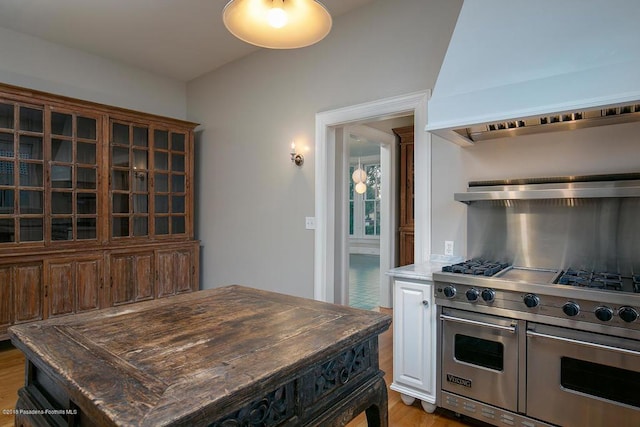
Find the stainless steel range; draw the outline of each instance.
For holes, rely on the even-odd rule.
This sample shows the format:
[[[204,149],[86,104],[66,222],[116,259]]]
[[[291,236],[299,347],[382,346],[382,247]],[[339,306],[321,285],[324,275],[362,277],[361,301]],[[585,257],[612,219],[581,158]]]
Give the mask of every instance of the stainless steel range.
[[[469,204],[468,217],[469,246],[472,258],[466,262],[445,267],[442,272],[434,273],[435,295],[439,317],[439,406],[497,425],[590,427],[607,425],[640,427],[640,220],[640,183],[638,174],[514,182],[495,182],[470,185],[468,193],[456,194],[456,199]]]

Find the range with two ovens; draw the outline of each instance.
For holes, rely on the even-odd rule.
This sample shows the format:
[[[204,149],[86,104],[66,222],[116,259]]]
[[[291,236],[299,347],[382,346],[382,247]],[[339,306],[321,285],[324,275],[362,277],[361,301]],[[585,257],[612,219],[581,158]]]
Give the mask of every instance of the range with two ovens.
[[[434,273],[435,300],[438,306],[438,406],[496,425],[591,427],[609,425],[634,427],[640,424],[640,175],[636,174],[604,175],[470,183],[468,192],[455,194],[457,200],[468,204],[468,261],[444,267],[442,272]]]

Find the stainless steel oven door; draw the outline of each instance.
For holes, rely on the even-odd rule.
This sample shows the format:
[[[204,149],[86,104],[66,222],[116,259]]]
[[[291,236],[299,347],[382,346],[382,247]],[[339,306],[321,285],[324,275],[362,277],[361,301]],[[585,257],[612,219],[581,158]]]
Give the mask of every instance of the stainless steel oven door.
[[[442,352],[441,389],[511,411],[517,411],[518,375],[518,328],[515,320],[482,314],[463,311],[443,307],[440,318],[442,323]]]
[[[640,342],[633,340],[550,326],[529,323],[527,333],[527,416],[567,427],[590,427],[601,426],[632,427],[640,426]]]

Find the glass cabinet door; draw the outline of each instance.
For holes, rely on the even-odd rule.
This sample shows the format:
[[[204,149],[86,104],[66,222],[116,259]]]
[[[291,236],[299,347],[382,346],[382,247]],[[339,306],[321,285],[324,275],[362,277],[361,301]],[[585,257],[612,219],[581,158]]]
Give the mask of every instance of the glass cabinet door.
[[[111,165],[111,229],[113,238],[132,237],[164,237],[187,234],[187,211],[188,133],[167,129],[162,129],[112,120],[110,149]]]
[[[73,102],[67,99],[41,98],[6,91],[0,98],[0,251],[9,251],[18,246],[53,248],[83,247],[83,242],[92,245],[126,239],[148,240],[192,237],[190,179],[192,164],[192,123],[170,119],[165,120],[142,113],[112,112],[101,106]]]
[[[187,137],[186,133],[176,132],[167,130],[155,129],[154,134],[153,158],[154,182],[154,231],[156,236],[169,235],[183,235],[187,232],[186,227],[186,184],[187,162],[186,157]]]
[[[44,155],[43,150],[44,128],[44,113],[42,107],[26,105],[0,100],[0,243],[43,242],[45,238],[44,231],[44,187]]]
[[[51,130],[50,135],[50,204],[51,213],[50,225],[51,241],[96,240],[98,227],[98,150],[99,120],[95,117],[62,111],[52,111],[50,117]]]
[[[111,122],[111,142],[110,146],[111,168],[111,230],[113,238],[128,237],[149,237],[149,129],[143,125],[118,122]]]

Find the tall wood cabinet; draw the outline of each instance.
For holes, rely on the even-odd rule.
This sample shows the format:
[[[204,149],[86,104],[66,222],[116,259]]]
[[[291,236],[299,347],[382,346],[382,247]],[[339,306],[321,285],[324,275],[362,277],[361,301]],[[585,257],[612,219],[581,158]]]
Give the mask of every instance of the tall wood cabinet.
[[[7,338],[7,328],[13,324],[72,314],[194,291],[199,287],[199,242],[193,239],[193,131],[195,123],[147,114],[0,84],[0,340]]]
[[[400,197],[399,220],[399,261],[398,266],[410,265],[414,263],[414,126],[406,126],[392,129],[395,135],[399,138],[400,146]]]

